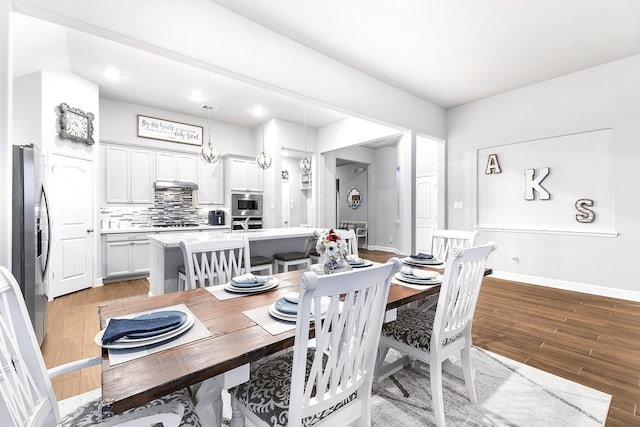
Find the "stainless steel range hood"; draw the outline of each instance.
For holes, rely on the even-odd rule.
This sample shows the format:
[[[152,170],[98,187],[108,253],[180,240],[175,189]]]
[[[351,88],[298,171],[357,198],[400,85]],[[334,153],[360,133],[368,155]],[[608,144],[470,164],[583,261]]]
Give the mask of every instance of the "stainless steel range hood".
[[[198,186],[195,182],[176,181],[172,181],[164,180],[162,181],[157,181],[154,183],[154,187],[156,190],[173,189],[178,189],[197,190]]]

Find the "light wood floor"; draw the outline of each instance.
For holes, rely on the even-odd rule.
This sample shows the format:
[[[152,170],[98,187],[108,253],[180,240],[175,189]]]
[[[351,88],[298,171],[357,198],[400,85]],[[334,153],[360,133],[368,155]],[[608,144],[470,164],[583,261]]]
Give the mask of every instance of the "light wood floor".
[[[640,303],[565,291],[486,277],[483,283],[474,321],[473,336],[475,345],[551,373],[613,395],[606,426],[640,426]],[[58,298],[49,303],[49,330],[42,349],[48,367],[85,357],[100,355],[100,348],[92,342],[98,330],[98,305],[115,299],[145,297],[148,290],[148,283],[145,279],[108,284]],[[59,400],[100,386],[100,366],[58,378],[53,383]],[[385,252],[361,250],[361,254],[369,259],[384,262],[391,254]]]

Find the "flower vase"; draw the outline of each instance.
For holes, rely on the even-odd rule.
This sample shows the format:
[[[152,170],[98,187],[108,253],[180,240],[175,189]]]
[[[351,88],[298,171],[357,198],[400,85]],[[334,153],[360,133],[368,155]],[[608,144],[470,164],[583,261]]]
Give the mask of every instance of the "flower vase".
[[[329,274],[338,272],[351,270],[351,267],[347,260],[345,255],[341,253],[335,253],[328,251],[326,251],[320,255],[320,264],[322,267],[325,274]]]

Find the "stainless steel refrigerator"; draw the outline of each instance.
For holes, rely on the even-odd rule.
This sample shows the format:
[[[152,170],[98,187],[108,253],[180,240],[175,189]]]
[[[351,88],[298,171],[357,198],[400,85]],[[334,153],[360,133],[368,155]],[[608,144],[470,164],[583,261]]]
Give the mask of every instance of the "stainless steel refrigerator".
[[[44,291],[49,258],[50,240],[50,227],[47,197],[42,180],[43,170],[43,155],[34,145],[13,146],[12,249],[12,272],[20,285],[39,343],[42,344],[46,334],[47,324],[47,298]]]

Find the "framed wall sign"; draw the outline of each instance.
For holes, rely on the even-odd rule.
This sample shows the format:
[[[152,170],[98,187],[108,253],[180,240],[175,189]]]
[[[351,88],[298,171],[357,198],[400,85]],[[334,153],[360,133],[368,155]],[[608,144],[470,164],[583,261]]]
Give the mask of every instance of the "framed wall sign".
[[[349,207],[353,209],[355,209],[359,207],[361,202],[361,195],[360,191],[356,188],[352,188],[348,193],[347,196],[347,202]]]
[[[203,141],[203,127],[167,120],[141,115],[137,115],[137,134],[138,137],[175,142],[201,146]]]
[[[95,141],[93,139],[93,123],[94,115],[89,112],[85,112],[79,109],[71,107],[65,103],[61,103],[56,109],[59,116],[58,125],[58,133],[60,138],[82,143],[89,145],[93,145]]]

